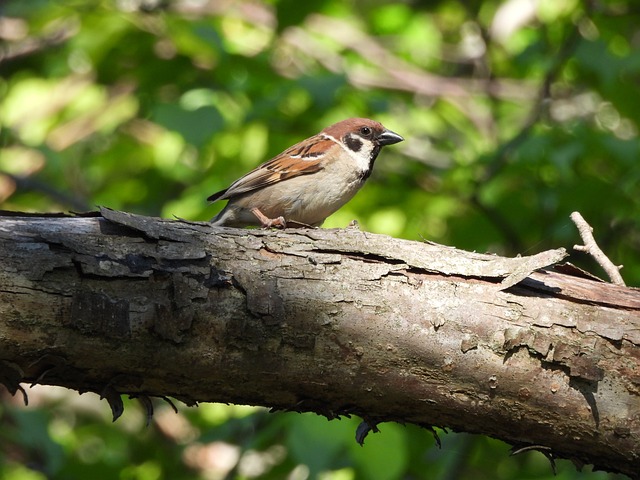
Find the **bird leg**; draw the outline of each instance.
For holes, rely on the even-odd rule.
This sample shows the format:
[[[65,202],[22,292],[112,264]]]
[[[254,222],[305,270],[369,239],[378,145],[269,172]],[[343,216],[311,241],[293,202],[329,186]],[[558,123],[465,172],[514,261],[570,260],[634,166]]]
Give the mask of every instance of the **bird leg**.
[[[269,228],[273,227],[278,228],[286,228],[287,225],[284,217],[280,216],[274,219],[271,219],[264,215],[258,208],[255,207],[250,210],[258,219],[261,223],[262,228]]]

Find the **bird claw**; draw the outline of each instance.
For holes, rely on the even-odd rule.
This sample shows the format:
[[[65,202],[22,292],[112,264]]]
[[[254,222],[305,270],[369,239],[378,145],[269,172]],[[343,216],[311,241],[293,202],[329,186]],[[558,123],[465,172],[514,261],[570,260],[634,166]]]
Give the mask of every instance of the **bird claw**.
[[[283,229],[287,228],[287,223],[283,216],[281,216],[274,219],[267,219],[267,222],[262,223],[262,228],[279,228]]]
[[[257,208],[252,208],[251,211],[258,219],[260,221],[262,228],[281,228],[283,229],[287,227],[286,220],[282,216],[272,219],[266,216]]]

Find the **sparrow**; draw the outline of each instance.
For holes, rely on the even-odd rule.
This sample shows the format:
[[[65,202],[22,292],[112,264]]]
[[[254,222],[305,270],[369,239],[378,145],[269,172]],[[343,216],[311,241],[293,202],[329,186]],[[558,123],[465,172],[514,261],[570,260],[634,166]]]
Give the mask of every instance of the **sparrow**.
[[[227,206],[211,220],[212,225],[236,227],[255,226],[285,228],[289,226],[320,226],[326,218],[350,200],[363,185],[371,173],[376,159],[382,147],[404,141],[403,137],[387,129],[378,122],[363,118],[349,118],[327,127],[319,133],[294,145],[275,157],[260,165],[233,183],[227,188],[208,197],[208,201],[228,200]]]

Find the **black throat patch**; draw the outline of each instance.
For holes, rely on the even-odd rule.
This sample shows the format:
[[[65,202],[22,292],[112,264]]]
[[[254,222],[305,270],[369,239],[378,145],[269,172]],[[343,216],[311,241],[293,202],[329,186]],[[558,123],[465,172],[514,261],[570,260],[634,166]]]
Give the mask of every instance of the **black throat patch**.
[[[369,161],[369,166],[367,170],[365,171],[360,172],[360,177],[359,177],[362,182],[366,181],[371,174],[373,169],[374,163],[380,151],[381,147],[376,145],[375,145],[371,153]]]
[[[351,150],[355,152],[359,152],[363,145],[362,141],[358,138],[350,134],[349,134],[344,137],[344,141],[347,147]]]

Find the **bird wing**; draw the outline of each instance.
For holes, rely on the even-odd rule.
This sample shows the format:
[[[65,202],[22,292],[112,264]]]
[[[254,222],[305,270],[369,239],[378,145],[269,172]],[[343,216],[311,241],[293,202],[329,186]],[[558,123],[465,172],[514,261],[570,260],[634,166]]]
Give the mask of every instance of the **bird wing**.
[[[316,172],[322,169],[329,152],[336,146],[335,140],[322,134],[318,134],[289,148],[277,156],[262,164],[239,179],[226,189],[212,195],[206,200],[214,201],[227,199],[266,187],[275,183],[302,175]]]

